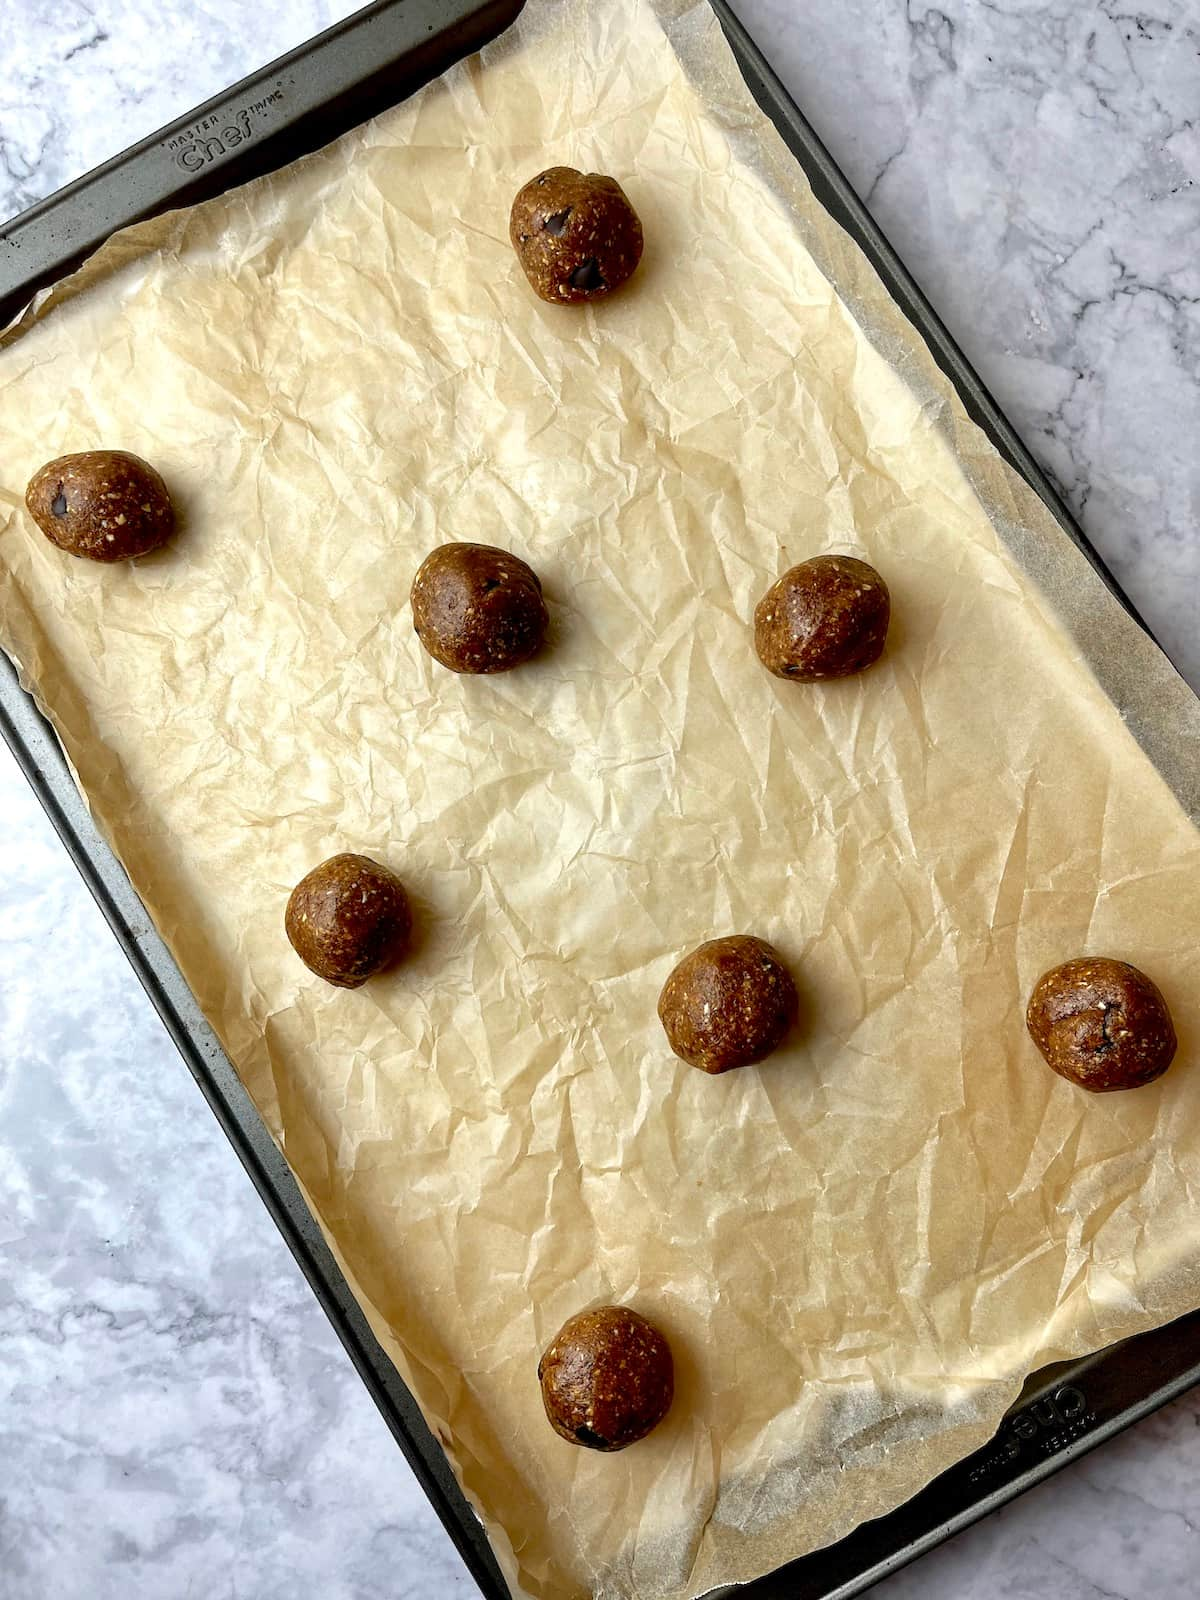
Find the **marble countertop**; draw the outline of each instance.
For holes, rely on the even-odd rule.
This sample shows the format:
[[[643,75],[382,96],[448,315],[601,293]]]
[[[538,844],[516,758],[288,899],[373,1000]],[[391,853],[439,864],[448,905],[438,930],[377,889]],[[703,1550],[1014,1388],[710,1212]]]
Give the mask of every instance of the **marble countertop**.
[[[290,1597],[298,1588],[334,1600],[470,1597],[472,1585],[251,1187],[12,761],[0,747],[0,1448],[0,1593],[8,1600],[158,1600]],[[1200,11],[1193,0],[1147,0],[1140,10],[1108,0],[845,0],[834,6],[739,0],[736,7],[1185,676],[1199,688],[1200,472],[1194,464],[1200,425],[1200,194]],[[354,8],[334,0],[10,0],[0,11],[0,217],[17,211]],[[878,1588],[890,1600],[1142,1600],[1194,1596],[1200,1552],[1200,1395],[1184,1398]]]

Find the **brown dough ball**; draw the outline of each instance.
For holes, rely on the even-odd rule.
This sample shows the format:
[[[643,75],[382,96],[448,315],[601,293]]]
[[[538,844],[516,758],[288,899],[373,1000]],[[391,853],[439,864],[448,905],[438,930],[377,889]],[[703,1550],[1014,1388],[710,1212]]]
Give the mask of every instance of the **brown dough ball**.
[[[612,1452],[623,1448],[647,1435],[666,1415],[673,1397],[673,1360],[667,1340],[648,1320],[625,1307],[607,1306],[575,1315],[565,1323],[540,1359],[538,1373],[546,1414],[554,1430],[563,1438],[592,1449]]]
[[[422,564],[412,584],[411,597],[415,631],[426,650],[443,665],[460,674],[489,674],[509,670],[530,658],[541,645],[549,621],[538,576],[521,558],[487,545],[454,542],[435,549]]]
[[[1061,1076],[1087,1091],[1104,1092],[1140,1087],[1163,1075],[1172,1061],[1178,1043],[1165,999],[1151,979],[1133,965],[1104,956],[1073,959],[1043,974],[1034,987],[1026,1012],[1027,1029],[1050,1067]]]
[[[599,300],[625,282],[634,273],[643,252],[642,224],[617,180],[596,173],[584,174],[570,167],[554,167],[531,180],[516,195],[510,217],[510,240],[531,285],[542,300],[557,304]]]
[[[290,894],[285,916],[285,929],[290,943],[309,969],[334,986],[354,989],[398,958],[407,946],[412,926],[410,903],[401,882],[387,869],[364,855],[345,853],[331,857],[309,872]]]
[[[884,579],[867,563],[849,556],[823,555],[790,568],[764,595],[755,610],[755,648],[760,659],[772,674],[794,681],[816,681],[850,676],[873,664],[883,651],[890,615],[890,595]]]
[[[704,943],[684,958],[669,975],[659,998],[658,1013],[673,1052],[687,1063],[713,1075],[762,1060],[779,1045],[798,1014],[798,996],[792,979],[772,945],[753,936],[735,935]]]
[[[29,482],[24,500],[32,518],[50,541],[70,554],[102,562],[114,562],[142,555],[163,545],[174,531],[174,513],[165,484],[157,471],[140,457],[124,451],[97,450],[61,456],[44,465]]]

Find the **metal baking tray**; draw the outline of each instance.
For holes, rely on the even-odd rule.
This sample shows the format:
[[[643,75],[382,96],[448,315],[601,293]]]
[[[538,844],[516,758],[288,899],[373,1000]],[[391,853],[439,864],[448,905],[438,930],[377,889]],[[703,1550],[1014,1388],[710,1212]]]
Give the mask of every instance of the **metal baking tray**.
[[[0,327],[20,312],[36,292],[69,271],[116,229],[173,207],[193,203],[292,161],[402,98],[507,27],[524,0],[380,0],[0,227]],[[126,876],[92,822],[54,735],[0,652],[0,730],[36,793],[473,1577],[488,1600],[506,1600],[508,1592],[484,1534],[414,1400],[367,1325],[274,1142]],[[1200,1381],[1199,1312],[1088,1358],[1035,1373],[989,1445],[954,1466],[893,1513],[862,1525],[846,1538],[749,1584],[716,1592],[746,1600],[847,1600]],[[994,445],[1034,488],[1122,603],[1136,613],[842,174],[724,0],[711,0],[753,94],[803,168],[823,205],[855,239]]]

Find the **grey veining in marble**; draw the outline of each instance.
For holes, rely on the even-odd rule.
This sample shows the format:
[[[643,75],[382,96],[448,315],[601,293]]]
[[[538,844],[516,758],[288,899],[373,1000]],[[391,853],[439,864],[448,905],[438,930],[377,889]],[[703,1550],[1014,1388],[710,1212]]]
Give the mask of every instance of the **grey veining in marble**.
[[[468,1596],[473,1587],[12,761],[0,751],[0,1596],[4,1600],[234,1600],[319,1593],[333,1600]],[[1200,433],[1200,5],[1166,0],[1139,10],[1068,0],[845,0],[736,0],[741,14],[1035,452],[1058,478],[1094,539],[1190,680],[1200,685],[1197,437]],[[0,9],[0,216],[13,213],[354,8],[337,0],[7,0]],[[1182,1600],[1199,1592],[1200,1402],[1188,1397],[880,1587],[890,1600]]]
[[[1194,624],[1200,591],[1200,479],[1194,442],[1200,425],[1200,124],[1200,6],[1178,0],[1143,6],[1061,0],[856,0],[849,6],[797,6],[793,0],[740,0],[740,12],[771,48],[773,63],[1032,450],[1061,485],[1089,535],[1186,678],[1200,688],[1200,637]]]
[[[185,1596],[291,1597],[299,1573],[315,1593],[349,1597],[458,1592],[459,1563],[211,1115],[8,754],[0,747],[0,1372],[0,1593],[7,1600],[115,1600]]]

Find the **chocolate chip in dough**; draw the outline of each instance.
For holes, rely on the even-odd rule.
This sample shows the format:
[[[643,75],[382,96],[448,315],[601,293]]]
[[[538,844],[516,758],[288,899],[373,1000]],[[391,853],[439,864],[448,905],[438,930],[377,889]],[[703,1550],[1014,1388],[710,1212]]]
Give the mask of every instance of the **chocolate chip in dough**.
[[[854,557],[823,554],[791,568],[763,595],[754,614],[754,643],[761,662],[775,675],[799,683],[841,678],[857,673],[874,663],[883,651],[890,618],[890,595],[885,581],[872,566]]]
[[[670,1347],[663,1334],[641,1315],[625,1307],[604,1306],[572,1316],[554,1337],[537,1366],[545,1412],[555,1432],[570,1442],[603,1452],[615,1452],[645,1437],[664,1418],[673,1400],[674,1372]]]
[[[542,644],[549,621],[538,577],[522,559],[495,547],[470,543],[452,543],[438,547],[423,561],[410,589],[414,628],[422,645],[441,664],[461,674],[490,674],[506,671],[528,660]]]
[[[158,472],[140,457],[121,450],[94,450],[61,456],[45,464],[28,483],[25,496],[28,512],[49,541],[72,555],[105,564],[142,556],[166,543],[175,528],[175,515],[166,486]]]
[[[1177,1048],[1176,1034],[1165,999],[1153,981],[1136,967],[1117,959],[1096,956],[1072,959],[1043,974],[1034,986],[1026,1012],[1027,1029],[1048,1065],[1063,1078],[1090,1092],[1106,1092],[1142,1087],[1160,1077],[1170,1065]]]
[[[595,173],[585,174],[568,167],[554,167],[527,183],[514,198],[510,220],[510,239],[533,290],[543,299],[556,305],[597,301],[627,281],[636,269],[643,251],[642,223],[617,180]]]

